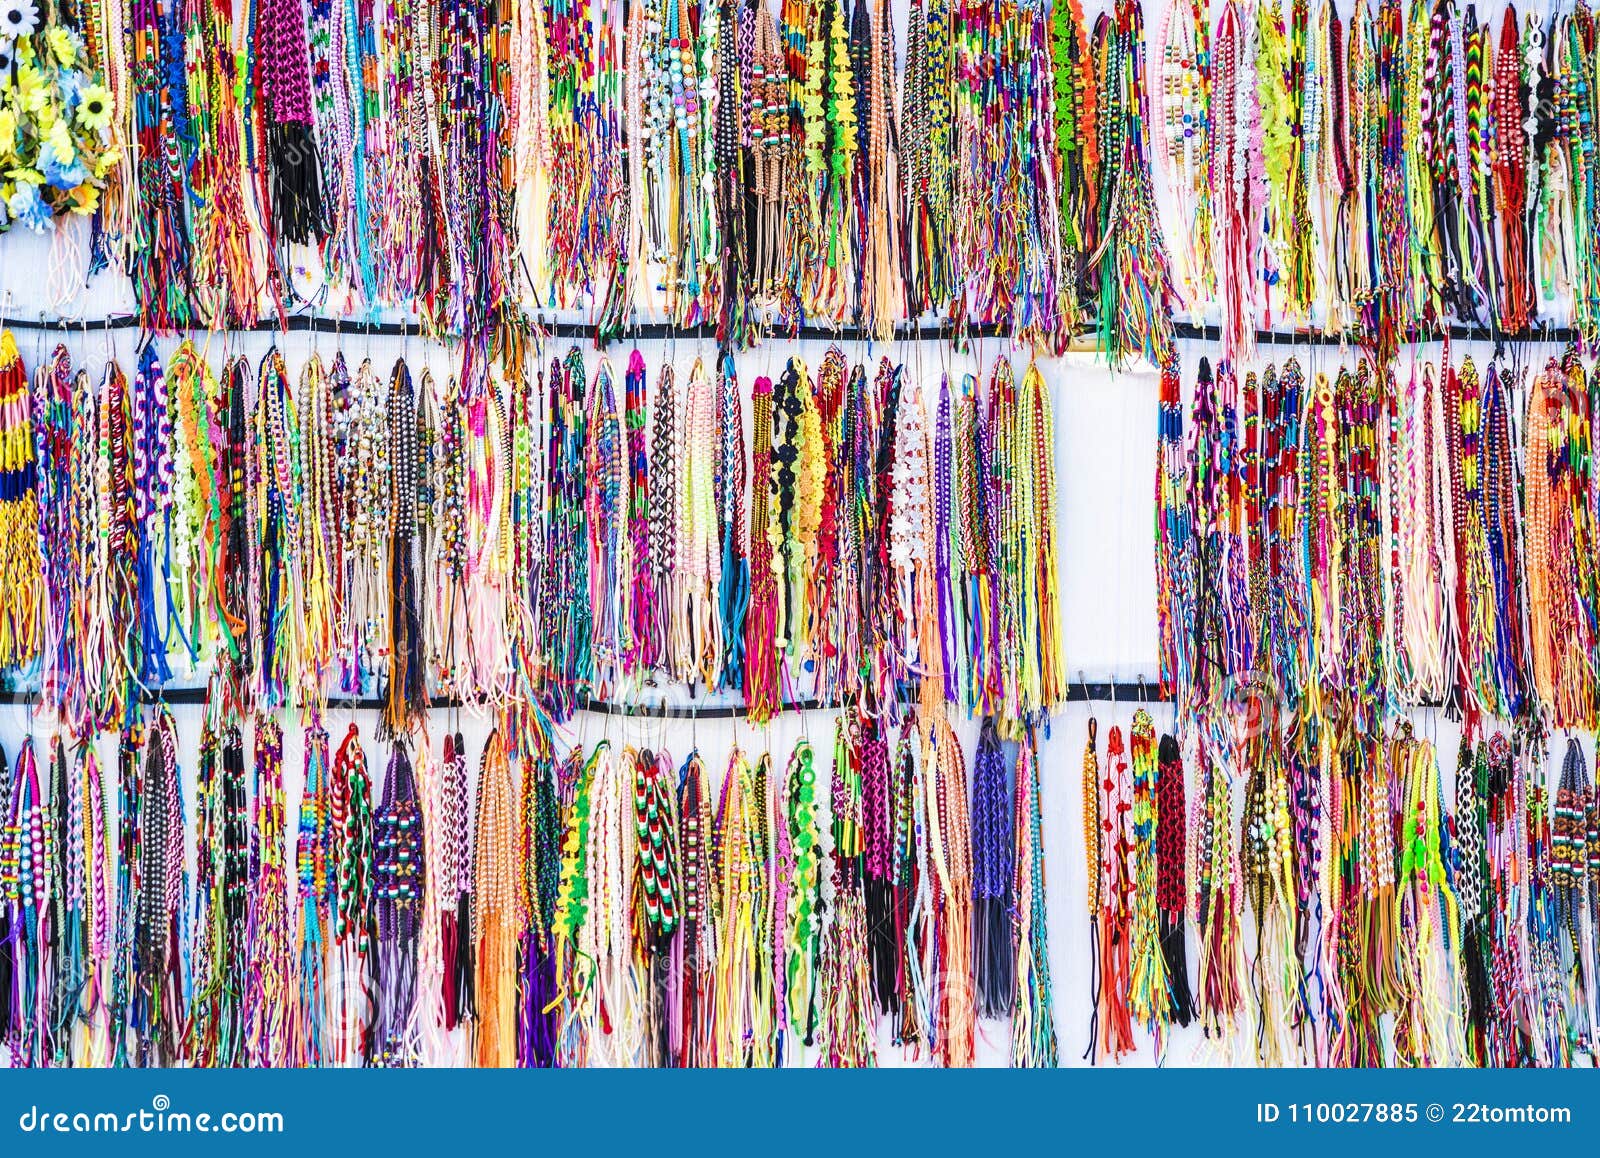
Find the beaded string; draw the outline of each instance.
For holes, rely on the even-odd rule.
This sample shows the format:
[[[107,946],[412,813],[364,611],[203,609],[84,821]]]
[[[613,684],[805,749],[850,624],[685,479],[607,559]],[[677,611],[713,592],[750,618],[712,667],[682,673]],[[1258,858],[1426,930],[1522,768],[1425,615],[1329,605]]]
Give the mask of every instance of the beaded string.
[[[771,765],[767,757],[754,764],[735,747],[723,783],[717,811],[717,854],[721,878],[715,882],[720,920],[716,950],[716,1002],[714,1048],[718,1066],[767,1067],[773,1064],[775,997],[773,988],[770,884],[771,833],[767,805],[766,781]]]
[[[1218,1050],[1228,1051],[1244,1007],[1238,864],[1232,835],[1231,794],[1227,771],[1215,766],[1202,749],[1200,788],[1195,803],[1191,830],[1196,834],[1189,853],[1193,911],[1199,936],[1200,954],[1197,973],[1196,1012],[1207,1039]]]
[[[557,896],[561,875],[562,831],[554,754],[543,722],[536,715],[530,722],[530,734],[521,759],[521,788],[518,811],[518,863],[520,867],[520,904],[528,919],[518,950],[519,961],[517,1065],[528,1067],[547,1067],[555,1064],[558,1010],[554,1007],[557,994],[553,937]]]
[[[971,839],[975,917],[974,951],[979,1017],[1004,1017],[1011,1012],[1014,988],[1011,917],[1014,882],[1012,858],[1014,818],[1005,757],[994,720],[985,719],[974,760],[971,799]]]
[[[697,749],[687,759],[679,772],[678,805],[682,839],[683,918],[672,951],[672,970],[680,980],[672,1005],[669,1042],[677,1066],[686,1068],[710,1063],[714,1057],[714,999],[713,980],[718,927],[715,894],[714,811],[704,765]]]
[[[295,1065],[321,1065],[331,1052],[332,1043],[323,1036],[331,1026],[325,1012],[329,1009],[327,972],[329,943],[337,889],[336,844],[328,733],[315,723],[304,736],[304,775],[296,838],[296,893],[301,906],[297,927],[299,979],[293,1035],[299,1049]]]
[[[833,1068],[850,1068],[876,1065],[870,949],[863,884],[865,853],[862,824],[862,719],[848,721],[843,714],[836,721],[832,783],[829,796],[833,819],[832,918],[824,934],[818,980],[819,1056],[817,1065]]]
[[[540,588],[541,655],[552,714],[562,720],[571,713],[573,699],[589,678],[588,656],[591,633],[585,522],[587,476],[584,470],[587,434],[584,372],[581,357],[574,349],[565,361],[551,361],[546,497],[546,553],[554,562]],[[653,497],[667,484],[652,458]],[[657,567],[655,589],[664,606],[663,571]]]
[[[290,1040],[289,1025],[294,956],[290,939],[285,814],[285,789],[282,776],[282,733],[278,723],[267,717],[255,724],[255,766],[252,793],[255,812],[255,839],[252,846],[250,884],[251,899],[247,932],[249,959],[243,1007],[245,1053],[253,1065],[277,1067],[293,1064],[295,1044]]]
[[[678,437],[677,543],[675,584],[676,600],[669,637],[675,677],[683,682],[715,687],[722,651],[716,595],[722,577],[716,487],[717,451],[715,402],[703,363],[697,358],[686,385]]]
[[[423,607],[418,593],[416,547],[419,476],[419,434],[416,393],[409,368],[400,360],[391,372],[387,412],[391,470],[389,478],[389,608],[388,673],[383,721],[386,736],[399,736],[414,724],[427,706],[426,671],[422,657]]]
[[[638,881],[633,894],[635,910],[633,921],[636,969],[644,974],[640,981],[643,1000],[647,1002],[647,1053],[650,1065],[670,1064],[670,992],[673,979],[670,949],[682,918],[680,839],[674,771],[670,756],[643,750],[633,753],[633,829]]]
[[[497,728],[487,740],[480,760],[473,860],[471,927],[476,971],[475,1061],[479,1067],[503,1067],[515,1064],[517,1002],[515,985],[517,951],[523,914],[515,829],[516,813],[509,760],[501,733]]]
[[[380,991],[369,1064],[402,1068],[414,1064],[417,1053],[411,1014],[418,995],[418,952],[424,908],[422,881],[426,863],[417,778],[404,745],[394,745],[384,780],[382,803],[373,816],[373,881],[376,971]]]
[[[816,992],[822,925],[822,847],[817,815],[817,777],[812,746],[803,738],[794,748],[785,774],[782,823],[786,826],[793,862],[782,886],[786,889],[783,965],[784,1014],[789,1029],[807,1046],[813,1043],[816,1012]]]
[[[1097,1006],[1091,1038],[1099,1041],[1101,1057],[1117,1058],[1133,1050],[1131,1012],[1127,1003],[1130,990],[1130,904],[1134,900],[1129,858],[1133,847],[1132,813],[1127,754],[1120,727],[1113,725],[1108,734],[1105,755],[1096,792],[1099,829],[1096,844],[1100,857],[1094,873],[1098,883],[1093,890],[1099,900],[1096,987]],[[1087,775],[1090,761],[1086,754],[1084,770]]]
[[[53,851],[46,843],[54,835],[49,820],[48,782],[41,781],[30,739],[22,745],[9,769],[6,826],[0,837],[0,880],[6,903],[7,927],[6,982],[4,1027],[8,1048],[26,1065],[44,1064],[48,1057],[49,954],[46,946],[52,931],[48,901],[51,884],[49,870]]]
[[[1396,1053],[1413,1064],[1454,1064],[1461,1060],[1460,984],[1453,947],[1461,942],[1459,903],[1444,862],[1446,839],[1440,830],[1445,821],[1441,778],[1432,743],[1413,737],[1405,724],[1391,745],[1391,775],[1397,777],[1401,837],[1397,887],[1401,896],[1402,968],[1406,975],[1407,997],[1395,1029]]]
[[[752,452],[750,476],[754,480],[748,514],[747,536],[750,577],[749,604],[744,623],[744,658],[742,691],[751,720],[764,724],[777,709],[781,694],[779,670],[778,591],[779,564],[772,539],[774,450],[773,439],[774,393],[772,380],[763,376],[755,381],[752,398]]]
[[[1187,835],[1188,813],[1181,750],[1175,737],[1169,734],[1159,738],[1155,809],[1159,821],[1156,831],[1156,898],[1160,944],[1168,986],[1168,1003],[1165,1016],[1168,1023],[1186,1027],[1193,1018],[1193,1001],[1188,976],[1185,917],[1187,888]]]
[[[337,858],[329,879],[335,883],[331,935],[338,965],[329,987],[327,1009],[338,1031],[324,1042],[333,1064],[350,1065],[369,1057],[376,1004],[375,967],[376,938],[373,794],[365,753],[356,726],[352,724],[341,742],[332,764],[329,788],[329,820],[332,827],[332,842]]]
[[[467,773],[465,745],[460,733],[446,733],[438,771],[441,835],[432,843],[436,853],[429,869],[440,881],[435,903],[438,911],[443,970],[441,993],[445,1031],[454,1030],[460,1023],[475,1020],[475,951],[473,847],[471,817],[473,813]]]
[[[742,398],[733,357],[726,353],[719,361],[716,404],[718,434],[716,484],[720,553],[718,598],[719,628],[723,649],[718,687],[740,688],[744,687],[746,615],[751,596],[751,564],[747,555],[744,521],[744,498],[749,478],[761,476],[747,472]],[[752,460],[751,472],[759,468]]]
[[[662,647],[650,550],[650,519],[652,507],[652,478],[648,453],[646,376],[643,357],[636,349],[631,355],[625,380],[624,431],[628,485],[627,522],[627,559],[630,575],[623,597],[626,610],[625,627],[628,649],[624,657],[624,669],[630,674],[649,673],[662,663]]]
[[[933,1012],[932,1055],[943,1065],[961,1069],[974,1063],[977,1019],[974,977],[973,904],[974,877],[966,761],[948,720],[941,715],[928,725],[923,783],[931,798],[927,807],[931,902],[932,952],[923,954],[924,964],[939,981],[929,999]]]
[[[1053,1067],[1058,1063],[1047,937],[1041,787],[1033,739],[1030,735],[1019,744],[1013,816],[1017,827],[1013,890],[1017,901],[1014,932],[1016,997],[1012,1025],[1012,1064],[1021,1067]]]
[[[1129,858],[1133,890],[1129,929],[1128,1009],[1131,1017],[1153,1033],[1160,1053],[1167,1030],[1167,997],[1170,985],[1161,948],[1157,894],[1159,877],[1158,848],[1160,829],[1165,820],[1159,808],[1160,771],[1153,720],[1142,707],[1134,714],[1129,741],[1132,772],[1132,791],[1129,814],[1133,840]]]
[[[608,687],[620,671],[623,653],[628,644],[619,604],[619,583],[622,572],[622,537],[624,526],[623,488],[625,475],[622,415],[617,408],[610,364],[602,359],[589,393],[584,470],[587,477],[585,521],[591,631],[591,654],[597,688]]]
[[[252,894],[248,874],[254,826],[248,806],[243,742],[237,724],[206,720],[197,777],[195,928],[198,939],[193,952],[193,982],[184,1053],[197,1065],[225,1066],[245,1063],[245,983],[249,932],[247,923]]]
[[[35,530],[39,525],[40,511],[36,485],[39,463],[29,397],[27,374],[11,332],[0,332],[0,568],[5,575],[0,592],[0,667],[21,667],[32,661],[42,646],[41,602],[43,593],[40,556],[35,544]]]

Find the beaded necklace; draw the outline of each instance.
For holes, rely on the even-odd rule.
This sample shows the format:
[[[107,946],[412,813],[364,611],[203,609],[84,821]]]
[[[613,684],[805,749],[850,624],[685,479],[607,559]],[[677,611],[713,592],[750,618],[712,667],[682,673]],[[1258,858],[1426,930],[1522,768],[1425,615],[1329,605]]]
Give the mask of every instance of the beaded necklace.
[[[373,893],[375,904],[376,974],[380,988],[369,1063],[389,1067],[414,1064],[417,1043],[411,1015],[418,997],[418,952],[423,912],[423,878],[426,866],[422,817],[416,776],[403,744],[394,745],[385,777],[382,802],[373,819]]]
[[[518,943],[525,916],[521,898],[514,818],[516,814],[509,761],[500,729],[491,732],[481,757],[478,780],[472,891],[471,929],[476,969],[475,1061],[479,1067],[500,1067],[515,1064],[517,1004],[515,987]]]

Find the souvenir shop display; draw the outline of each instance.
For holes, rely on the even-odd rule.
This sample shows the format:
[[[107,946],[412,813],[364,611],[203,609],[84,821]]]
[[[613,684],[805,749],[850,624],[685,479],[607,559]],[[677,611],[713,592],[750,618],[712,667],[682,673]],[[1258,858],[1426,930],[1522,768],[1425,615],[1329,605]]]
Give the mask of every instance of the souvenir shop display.
[[[1600,805],[1592,769],[1600,711],[1600,478],[1593,463],[1600,348],[1600,25],[1578,0],[1529,9],[1463,0],[1047,0],[452,0],[0,1],[0,694],[22,706],[0,752],[0,1059],[21,1067],[840,1067],[1184,1063],[1284,1067],[1600,1065]],[[1090,501],[1152,546],[1154,655],[1136,686],[1070,678],[1066,596],[1115,546],[1083,539]],[[1140,413],[1138,479],[1096,478],[1067,440],[1087,363]]]

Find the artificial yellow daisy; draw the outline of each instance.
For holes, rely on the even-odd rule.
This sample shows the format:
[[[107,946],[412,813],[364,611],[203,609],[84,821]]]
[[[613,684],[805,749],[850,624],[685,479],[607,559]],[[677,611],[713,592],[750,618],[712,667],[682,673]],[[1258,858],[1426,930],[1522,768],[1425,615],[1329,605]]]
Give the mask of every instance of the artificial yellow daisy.
[[[76,116],[78,123],[89,131],[100,132],[109,126],[111,117],[111,94],[103,85],[94,84],[86,87],[82,90]]]
[[[58,119],[51,127],[46,138],[47,145],[53,152],[57,164],[64,166],[71,164],[74,159],[76,152],[67,123]]]
[[[59,25],[50,27],[43,35],[52,56],[61,66],[70,67],[76,62],[76,46],[74,38],[68,29]]]

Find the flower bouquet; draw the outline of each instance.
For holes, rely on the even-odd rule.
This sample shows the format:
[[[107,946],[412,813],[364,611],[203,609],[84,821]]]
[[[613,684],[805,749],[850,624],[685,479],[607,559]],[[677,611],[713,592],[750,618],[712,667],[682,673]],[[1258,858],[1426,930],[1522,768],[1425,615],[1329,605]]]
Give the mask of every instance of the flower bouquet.
[[[69,28],[42,22],[36,0],[0,0],[0,234],[17,224],[42,232],[56,217],[70,213],[92,215],[118,155],[112,130],[112,96],[89,72],[90,66],[81,36]]]

